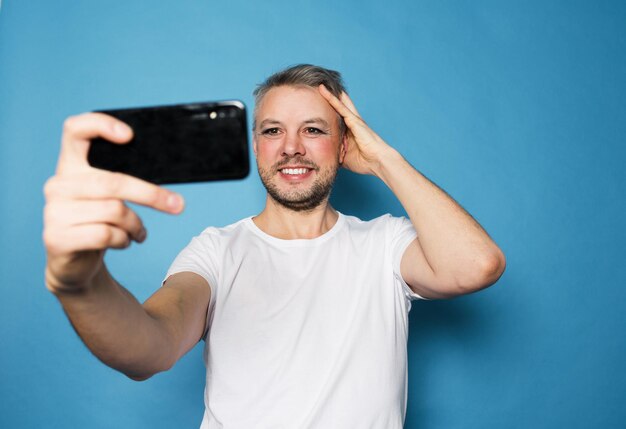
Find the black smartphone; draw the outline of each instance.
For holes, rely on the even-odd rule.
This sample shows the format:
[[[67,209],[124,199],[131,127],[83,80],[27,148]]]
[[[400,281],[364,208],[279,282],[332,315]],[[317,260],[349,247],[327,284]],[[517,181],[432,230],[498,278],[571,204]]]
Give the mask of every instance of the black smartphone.
[[[112,143],[100,138],[92,139],[88,155],[88,163],[94,167],[127,174],[158,184],[165,184],[246,178],[249,172],[249,161],[246,110],[242,101],[230,101],[207,102],[151,107],[108,110],[98,111],[118,118],[133,129],[134,137],[129,143],[121,145]]]

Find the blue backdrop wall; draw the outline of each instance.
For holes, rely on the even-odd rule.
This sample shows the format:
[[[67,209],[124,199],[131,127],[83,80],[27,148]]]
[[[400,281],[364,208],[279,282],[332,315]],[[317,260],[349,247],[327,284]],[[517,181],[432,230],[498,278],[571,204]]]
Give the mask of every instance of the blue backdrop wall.
[[[204,371],[198,346],[172,369],[143,383],[132,382],[98,362],[78,340],[57,302],[42,285],[45,258],[41,237],[44,181],[54,172],[62,123],[66,116],[93,109],[237,98],[252,106],[251,90],[268,74],[290,64],[310,62],[341,70],[354,100],[369,124],[423,172],[449,192],[479,220],[506,252],[509,267],[498,285],[483,292],[450,301],[416,302],[411,312],[407,428],[617,428],[625,425],[626,371],[625,309],[626,263],[626,174],[624,170],[626,123],[626,3],[618,1],[301,1],[267,0],[262,2],[191,0],[164,2],[135,0],[92,2],[3,0],[0,11],[0,179],[1,183],[0,428],[197,427],[202,417]],[[175,218],[139,208],[150,233],[146,244],[106,256],[112,271],[142,301],[154,291],[176,253],[207,225],[225,225],[261,210],[265,195],[255,172],[244,181],[175,186],[187,198],[187,211]],[[404,214],[391,193],[375,179],[341,174],[332,200],[341,211],[369,218],[385,213]]]

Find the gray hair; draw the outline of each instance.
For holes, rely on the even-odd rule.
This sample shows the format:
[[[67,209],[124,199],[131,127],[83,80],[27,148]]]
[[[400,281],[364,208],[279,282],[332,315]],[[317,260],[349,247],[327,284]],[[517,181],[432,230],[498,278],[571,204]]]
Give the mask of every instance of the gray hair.
[[[340,98],[343,91],[347,93],[340,73],[336,71],[308,64],[298,64],[275,73],[270,76],[254,90],[253,94],[255,98],[253,129],[256,129],[256,115],[258,107],[267,93],[273,88],[281,86],[306,86],[314,88],[318,88],[322,83],[334,96]],[[340,134],[342,138],[346,131],[346,126],[342,117],[339,115]]]

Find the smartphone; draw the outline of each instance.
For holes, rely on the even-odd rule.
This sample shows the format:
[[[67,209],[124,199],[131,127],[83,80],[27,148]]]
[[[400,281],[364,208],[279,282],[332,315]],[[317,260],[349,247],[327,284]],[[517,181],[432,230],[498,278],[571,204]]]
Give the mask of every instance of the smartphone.
[[[134,131],[133,139],[127,144],[114,144],[101,138],[93,139],[88,152],[88,162],[92,167],[128,174],[156,184],[166,184],[234,179],[242,179],[249,174],[249,159],[247,126],[245,105],[239,101],[230,101],[206,102],[150,107],[107,110],[98,111],[117,118],[129,125]]]

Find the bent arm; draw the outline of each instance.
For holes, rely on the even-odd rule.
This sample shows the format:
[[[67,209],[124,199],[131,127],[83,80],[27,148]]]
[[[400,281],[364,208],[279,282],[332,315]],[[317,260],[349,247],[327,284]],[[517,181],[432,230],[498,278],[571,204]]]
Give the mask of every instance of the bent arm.
[[[505,267],[505,259],[502,252],[485,231],[467,212],[442,190],[415,169],[394,149],[385,142],[363,121],[349,97],[345,92],[339,100],[324,87],[320,86],[320,93],[344,119],[349,131],[343,141],[346,151],[343,167],[360,174],[376,175],[388,186],[402,204],[417,232],[418,238],[409,245],[401,260],[401,272],[404,279],[416,293],[425,298],[445,298],[476,291],[492,284],[501,276]]]
[[[426,298],[447,298],[476,291],[495,283],[504,271],[505,265],[505,258],[502,252],[485,231],[464,209],[442,190],[415,169],[395,150],[391,150],[382,159],[377,170],[378,177],[382,179],[397,197],[407,212],[418,234],[418,238],[409,245],[404,254],[401,263],[402,276],[415,292]]]
[[[210,288],[204,278],[192,273],[180,273],[174,275],[142,305],[124,288],[115,281],[105,269],[90,286],[74,292],[55,292],[76,331],[87,346],[102,362],[136,380],[144,380],[157,373],[168,369],[200,340],[205,328],[207,310],[210,299]]]

